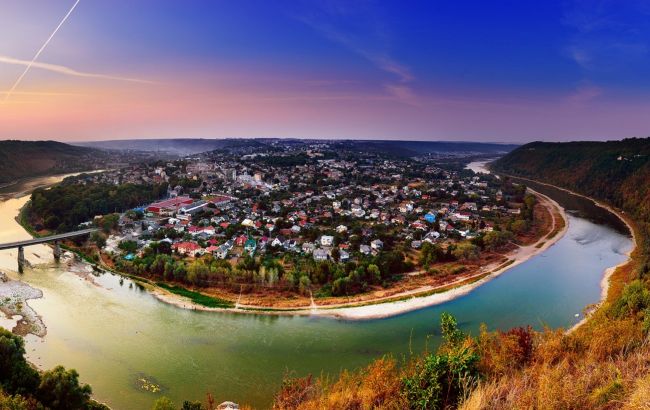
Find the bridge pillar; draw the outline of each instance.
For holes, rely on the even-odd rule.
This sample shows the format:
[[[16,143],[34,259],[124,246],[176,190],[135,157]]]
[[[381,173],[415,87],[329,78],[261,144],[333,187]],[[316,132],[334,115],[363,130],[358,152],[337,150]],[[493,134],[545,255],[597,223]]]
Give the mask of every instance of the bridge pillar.
[[[55,261],[59,261],[62,253],[59,241],[54,241],[54,245],[53,252]]]
[[[20,246],[18,248],[18,269],[19,273],[23,273],[24,267],[26,262],[25,260],[24,251],[24,247]]]

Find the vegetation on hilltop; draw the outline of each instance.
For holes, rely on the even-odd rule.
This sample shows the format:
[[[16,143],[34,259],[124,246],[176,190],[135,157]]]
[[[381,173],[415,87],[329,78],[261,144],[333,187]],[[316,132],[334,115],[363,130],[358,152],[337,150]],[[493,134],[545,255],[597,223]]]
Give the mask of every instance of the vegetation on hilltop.
[[[52,174],[74,172],[95,169],[98,163],[98,159],[104,157],[105,153],[96,149],[74,146],[54,141],[27,141],[8,140],[0,142],[0,183],[4,183],[27,177],[31,177]]]
[[[619,141],[555,143],[536,142],[525,145],[495,162],[493,166],[496,171],[517,176],[535,179],[569,189],[605,202],[628,213],[635,221],[640,234],[641,255],[646,256],[645,263],[640,266],[646,275],[650,270],[647,257],[650,253],[650,206],[650,138],[632,138]]]

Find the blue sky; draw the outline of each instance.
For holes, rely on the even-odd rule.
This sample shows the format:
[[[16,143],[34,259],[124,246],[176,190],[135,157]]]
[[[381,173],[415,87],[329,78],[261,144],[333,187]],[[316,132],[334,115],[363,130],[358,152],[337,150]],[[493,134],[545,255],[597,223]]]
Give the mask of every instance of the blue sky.
[[[650,120],[650,56],[650,1],[369,1],[171,1],[81,0],[16,87],[16,80],[76,0],[3,0],[0,16],[0,86],[6,101],[0,105],[0,138],[50,138],[66,140],[121,138],[185,137],[281,137],[507,141],[601,139],[648,135]]]

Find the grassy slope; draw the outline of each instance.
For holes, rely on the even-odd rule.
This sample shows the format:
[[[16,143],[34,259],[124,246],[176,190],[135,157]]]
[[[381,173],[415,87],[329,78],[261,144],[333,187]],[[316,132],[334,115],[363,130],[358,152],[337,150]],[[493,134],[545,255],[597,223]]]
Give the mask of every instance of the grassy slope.
[[[570,334],[561,330],[540,332],[518,329],[508,332],[483,333],[471,342],[471,349],[480,355],[480,382],[471,385],[459,404],[462,409],[502,409],[525,408],[556,409],[607,409],[620,408],[635,409],[650,408],[650,345],[647,341],[647,333],[650,326],[650,271],[648,264],[650,229],[650,139],[634,139],[603,143],[587,142],[562,144],[532,143],[519,148],[494,164],[497,170],[554,184],[594,197],[625,211],[635,228],[638,244],[630,263],[617,269],[612,276],[608,298],[583,326]],[[314,383],[310,379],[288,380],[276,398],[275,408],[317,409],[336,403],[337,408],[421,408],[418,403],[409,401],[405,395],[404,381],[413,376],[413,365],[408,365],[399,370],[391,360],[381,359],[356,373],[343,373],[338,380],[317,379]],[[424,360],[416,357],[413,362]]]

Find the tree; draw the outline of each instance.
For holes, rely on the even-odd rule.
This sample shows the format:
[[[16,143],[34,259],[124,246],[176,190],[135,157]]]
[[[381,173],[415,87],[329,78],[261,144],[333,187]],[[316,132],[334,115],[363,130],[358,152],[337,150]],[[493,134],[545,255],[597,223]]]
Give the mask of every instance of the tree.
[[[103,233],[96,231],[91,234],[90,239],[91,241],[95,243],[97,247],[101,249],[102,248],[106,245],[106,237]]]
[[[437,262],[443,258],[444,254],[441,248],[437,245],[433,244],[429,242],[424,242],[422,246],[419,260],[420,266],[425,268],[432,264]]]
[[[340,258],[340,251],[338,247],[334,247],[331,251],[330,255],[335,262],[339,262]]]
[[[477,259],[479,255],[479,251],[477,246],[467,241],[459,243],[456,247],[452,252],[453,256],[461,260],[466,260]]]
[[[75,409],[81,409],[85,407],[90,400],[92,390],[90,386],[86,384],[80,386],[78,378],[79,376],[75,369],[66,370],[63,366],[58,366],[53,369],[43,373],[40,384],[38,388],[37,395],[42,403],[54,410]]]
[[[511,240],[513,236],[511,232],[507,231],[491,231],[486,234],[483,238],[483,243],[486,249],[493,251],[499,249],[505,245]]]
[[[183,402],[181,409],[182,410],[203,410],[203,406],[202,405],[199,401],[194,401],[192,402],[187,400]]]
[[[128,253],[134,253],[137,249],[137,242],[129,240],[124,240],[119,243],[118,248]]]
[[[9,394],[17,394],[30,393],[34,391],[38,385],[39,381],[39,376],[37,371],[31,367],[24,357],[25,352],[23,339],[20,337],[3,328],[0,328],[0,387]]]
[[[458,329],[456,319],[448,313],[442,313],[441,318],[441,329],[444,342],[441,346],[437,354],[430,354],[417,362],[412,370],[402,380],[403,390],[412,409],[456,408],[459,400],[467,394],[477,382],[479,377],[478,365],[479,357],[475,350],[473,341]]]
[[[511,224],[511,228],[512,230],[515,234],[519,234],[524,232],[528,230],[528,222],[525,220],[521,219],[517,219]]]

